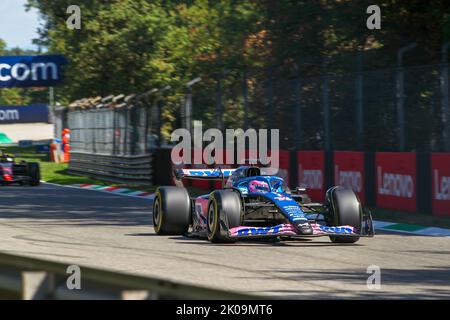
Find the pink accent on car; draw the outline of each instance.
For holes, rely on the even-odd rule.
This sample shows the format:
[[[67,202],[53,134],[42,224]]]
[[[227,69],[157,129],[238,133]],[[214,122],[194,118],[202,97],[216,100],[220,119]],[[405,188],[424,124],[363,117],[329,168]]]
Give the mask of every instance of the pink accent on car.
[[[246,236],[277,235],[296,235],[295,228],[290,224],[280,224],[280,225],[269,227],[263,227],[241,226],[235,227],[230,229],[229,232],[230,236]]]
[[[274,236],[291,235],[295,235],[297,234],[296,230],[294,226],[290,224],[281,224],[276,226],[268,227],[239,226],[230,229],[228,234],[232,237],[243,236],[265,236],[270,235]],[[346,225],[342,226],[325,226],[315,223],[311,224],[311,226],[313,229],[313,235],[341,234],[346,235],[357,234],[355,227]]]
[[[200,205],[201,211],[200,213],[205,217],[207,217],[208,205],[208,198],[207,198],[200,196],[195,199],[196,209],[198,205]]]
[[[265,192],[269,192],[270,190],[268,183],[264,181],[257,180],[253,180],[249,182],[249,186],[248,188],[250,193]]]

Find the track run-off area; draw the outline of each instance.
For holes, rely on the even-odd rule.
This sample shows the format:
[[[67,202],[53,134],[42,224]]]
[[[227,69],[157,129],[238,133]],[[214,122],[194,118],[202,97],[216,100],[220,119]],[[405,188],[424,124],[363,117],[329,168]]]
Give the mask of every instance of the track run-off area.
[[[286,299],[359,298],[395,299],[400,298],[450,298],[450,237],[421,236],[377,231],[375,238],[363,238],[354,245],[333,245],[326,236],[307,241],[255,242],[242,242],[220,245],[182,236],[156,236],[152,227],[151,205],[153,199],[122,196],[108,193],[44,184],[38,187],[0,186],[0,251],[18,255],[29,256],[66,263],[120,271],[172,280],[184,283]],[[367,287],[367,280],[371,273],[367,273],[367,267],[376,265],[381,269],[381,288]]]

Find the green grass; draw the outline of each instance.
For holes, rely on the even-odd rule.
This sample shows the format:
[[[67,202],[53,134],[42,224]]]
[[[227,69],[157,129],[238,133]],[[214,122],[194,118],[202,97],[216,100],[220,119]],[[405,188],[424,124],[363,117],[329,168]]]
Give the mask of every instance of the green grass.
[[[16,155],[16,160],[19,161],[23,160],[29,162],[39,162],[41,170],[41,180],[46,182],[64,185],[85,184],[108,185],[112,185],[120,187],[125,187],[127,188],[152,192],[157,188],[149,185],[135,186],[137,185],[130,186],[123,184],[114,184],[110,182],[93,179],[88,177],[73,175],[68,173],[68,164],[50,162],[49,155],[47,154],[40,154],[35,152],[35,147],[22,147],[13,146],[9,147],[0,147],[5,153]]]

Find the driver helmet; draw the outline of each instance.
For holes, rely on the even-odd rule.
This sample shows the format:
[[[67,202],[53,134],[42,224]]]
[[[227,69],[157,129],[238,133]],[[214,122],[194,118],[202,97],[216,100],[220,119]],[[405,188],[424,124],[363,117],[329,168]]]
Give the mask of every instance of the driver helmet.
[[[268,183],[264,181],[257,180],[253,180],[249,182],[249,191],[253,193],[254,192],[258,192],[263,193],[268,192],[270,191]]]

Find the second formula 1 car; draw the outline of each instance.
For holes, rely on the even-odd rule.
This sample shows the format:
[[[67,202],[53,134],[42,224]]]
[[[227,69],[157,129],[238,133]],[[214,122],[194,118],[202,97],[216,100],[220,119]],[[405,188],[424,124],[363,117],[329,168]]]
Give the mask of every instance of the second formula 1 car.
[[[0,149],[0,184],[18,184],[22,185],[27,184],[33,186],[38,186],[40,183],[40,170],[39,163],[22,161],[16,162],[13,155],[6,154]]]
[[[183,179],[205,179],[222,180],[222,188],[197,197],[190,197],[186,188],[176,186],[160,187],[156,190],[153,206],[153,223],[156,233],[160,235],[185,235],[203,237],[215,243],[236,241],[242,239],[278,238],[283,240],[327,236],[335,243],[355,243],[361,237],[374,237],[374,229],[370,212],[363,210],[361,203],[353,191],[339,186],[330,188],[326,193],[326,203],[312,203],[304,188],[289,190],[280,176],[262,175],[260,167],[250,166],[243,166],[236,169],[180,169],[175,171],[175,178],[179,181]]]

